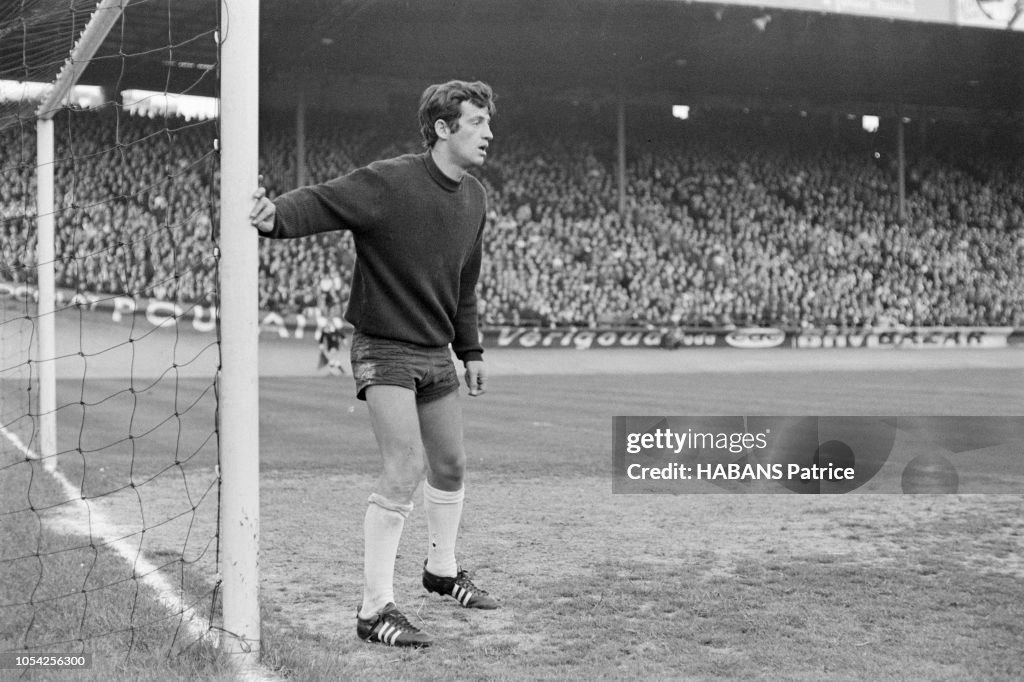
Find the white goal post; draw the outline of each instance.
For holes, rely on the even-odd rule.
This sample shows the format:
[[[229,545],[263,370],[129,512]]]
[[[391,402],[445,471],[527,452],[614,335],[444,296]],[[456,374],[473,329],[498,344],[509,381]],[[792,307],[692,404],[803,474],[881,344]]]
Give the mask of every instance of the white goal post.
[[[258,235],[248,221],[258,183],[259,3],[251,0],[222,0],[220,32],[220,143],[221,171],[220,194],[220,276],[221,362],[220,392],[221,510],[224,650],[236,656],[242,666],[257,665],[260,653],[260,625],[258,583],[259,501],[258,298]]]
[[[92,14],[80,38],[36,111],[37,123],[37,237],[38,321],[37,354],[39,377],[40,455],[47,471],[55,471],[57,463],[56,411],[55,267],[54,142],[53,117],[61,109],[79,78],[121,14],[128,0],[101,0]]]
[[[222,649],[243,667],[258,665],[260,653],[260,628],[258,580],[259,496],[258,328],[258,237],[247,221],[258,179],[258,127],[259,3],[248,0],[221,0],[220,45],[220,253],[219,276],[221,336],[219,403],[221,537],[220,572],[223,602]],[[40,457],[51,472],[57,468],[56,404],[55,273],[54,136],[53,121],[77,81],[130,0],[101,0],[37,112],[37,205],[38,331],[36,352],[39,375]]]

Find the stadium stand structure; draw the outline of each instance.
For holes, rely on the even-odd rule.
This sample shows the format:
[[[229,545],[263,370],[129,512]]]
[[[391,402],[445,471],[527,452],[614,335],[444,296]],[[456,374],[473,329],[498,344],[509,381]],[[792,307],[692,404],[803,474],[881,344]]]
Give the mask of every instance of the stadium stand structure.
[[[481,176],[492,202],[486,269],[479,294],[484,322],[493,325],[845,326],[1024,325],[1024,168],[1020,162],[1022,93],[1019,33],[780,11],[762,32],[751,24],[759,9],[673,2],[499,2],[451,3],[316,2],[302,23],[284,1],[263,3],[263,136],[260,163],[272,193],[302,180],[321,181],[380,156],[418,149],[413,122],[393,118],[428,81],[455,76],[485,77],[500,93],[495,150]],[[98,111],[66,110],[58,121],[57,275],[71,347],[58,359],[81,365],[69,402],[55,408],[73,427],[54,454],[69,463],[70,487],[49,485],[3,509],[3,523],[26,525],[70,509],[55,526],[86,508],[136,524],[130,528],[76,527],[82,542],[50,547],[51,535],[29,538],[30,552],[0,558],[19,575],[28,600],[0,603],[28,627],[0,642],[5,650],[89,645],[108,637],[130,653],[143,629],[156,623],[167,649],[188,647],[213,629],[218,587],[196,574],[209,575],[218,538],[195,533],[209,528],[216,481],[214,379],[186,376],[200,358],[176,358],[173,340],[157,349],[172,361],[159,377],[133,375],[120,383],[89,375],[90,359],[107,352],[125,353],[125,367],[153,336],[133,326],[120,349],[95,349],[81,332],[81,312],[99,301],[125,312],[139,296],[169,304],[174,318],[209,310],[216,299],[217,170],[212,123],[129,116],[113,101]],[[20,104],[0,106],[0,281],[3,397],[0,424],[13,435],[0,441],[4,481],[25,487],[37,472],[33,374],[48,358],[8,361],[31,353],[36,256],[31,229],[35,203],[29,120]],[[216,2],[179,0],[173,3],[128,3],[125,30],[114,31],[82,78],[113,96],[129,88],[214,95]],[[265,312],[334,317],[343,308],[353,256],[346,237],[260,244],[259,304]],[[68,591],[44,581],[36,568],[54,557],[85,558],[86,574]],[[0,16],[0,37],[16,36],[28,19],[46,22],[52,3],[24,3]],[[14,39],[0,42],[2,77],[38,78]],[[66,47],[92,3],[61,3],[57,41]],[[131,602],[127,623],[111,625],[95,617],[97,604]],[[128,540],[129,568],[107,562],[116,540]],[[151,400],[167,410],[154,424],[134,417]],[[60,629],[36,626],[50,609],[65,613]],[[861,131],[859,115],[881,115],[880,133]],[[691,120],[670,120],[669,104],[691,104]],[[168,622],[165,603],[146,596],[178,593]],[[171,577],[170,590],[144,582],[144,576]],[[37,56],[41,64],[64,59],[60,51]],[[149,552],[166,562],[143,562]],[[109,460],[100,477],[94,463]]]
[[[1021,145],[1020,33],[776,10],[766,31],[751,26],[758,9],[669,2],[558,2],[524,8],[490,1],[468,4],[450,21],[436,22],[428,3],[319,3],[309,26],[277,21],[285,6],[266,2],[262,32],[264,121],[261,166],[272,190],[288,189],[298,180],[319,181],[397,149],[391,140],[408,132],[406,151],[417,149],[412,124],[394,117],[427,79],[469,70],[492,81],[502,96],[495,153],[482,175],[492,191],[491,251],[480,295],[485,323],[496,324],[776,325],[1020,325],[1019,247],[1021,174],[1011,152]],[[334,315],[343,305],[351,259],[346,240],[318,240],[307,245],[261,245],[260,302],[264,311]],[[145,5],[130,9],[134,29],[117,48],[138,55],[130,73],[118,73],[116,60],[100,60],[86,73],[94,81],[210,93],[205,67],[216,59],[211,45],[189,40],[187,54],[145,56],[142,46],[163,31],[191,35],[211,18],[201,2],[183,0],[167,18]],[[136,266],[155,299],[198,301],[210,269],[201,266],[170,279],[162,242]],[[187,205],[189,193],[176,190],[171,207],[140,206],[128,219],[142,225],[166,212],[194,216],[184,232],[200,240],[211,228],[207,214]],[[101,294],[115,287],[98,262],[76,277]],[[197,197],[210,192],[210,178],[193,173],[174,177]],[[669,106],[683,97],[692,105],[692,121],[667,125]],[[87,214],[86,237],[102,249],[111,237],[92,226],[110,219]],[[618,155],[615,127],[618,102],[624,101],[624,157]],[[858,116],[872,112],[882,116],[882,131],[862,133]],[[906,168],[897,168],[896,126],[905,126]],[[404,49],[381,57],[373,48],[386,36]],[[421,36],[428,33],[461,49],[441,52]],[[153,175],[176,160],[154,158],[145,172]],[[202,145],[182,126],[180,145]],[[9,250],[23,250],[24,237],[13,236]],[[94,136],[112,124],[96,117]],[[156,129],[152,122],[132,121],[130,127]],[[906,198],[894,206],[902,177]]]
[[[569,111],[544,123],[510,121],[482,175],[491,192],[491,223],[480,299],[486,324],[727,326],[736,325],[876,327],[972,325],[1021,326],[1024,321],[1024,289],[1019,266],[1024,247],[1024,171],[1018,157],[993,143],[986,147],[976,139],[945,139],[934,131],[928,146],[914,145],[909,165],[908,216],[902,220],[895,210],[893,157],[876,138],[847,120],[839,129],[797,116],[787,123],[793,134],[780,138],[761,116],[721,114],[643,134],[630,148],[625,216],[616,211],[613,151],[607,139],[571,122]],[[119,175],[116,156],[96,156],[79,161],[78,210],[60,215],[61,231],[60,259],[76,264],[57,275],[59,287],[106,297],[123,294],[125,286],[113,268],[127,258],[127,270],[139,293],[160,300],[205,306],[216,275],[215,262],[203,258],[213,229],[208,203],[214,176],[182,162],[209,147],[207,127],[197,123],[174,130],[172,146],[157,143],[132,173],[148,186],[167,176],[166,186],[150,200],[106,204],[91,198]],[[334,235],[304,242],[261,242],[260,308],[269,312],[337,317],[344,306],[354,256],[347,236]],[[393,149],[375,143],[402,124],[362,118],[341,129],[311,125],[307,157],[311,181],[321,181]],[[171,137],[160,122],[101,113],[80,114],[79,144],[98,145],[116,129],[133,138]],[[290,135],[269,124],[261,161],[271,193],[289,188]],[[31,234],[10,220],[3,227],[9,267],[30,254]],[[30,183],[20,182],[3,190],[11,206],[32,202]],[[152,241],[133,240],[129,255],[118,250],[127,224],[132,233],[153,232]],[[33,269],[23,268],[8,275],[16,282],[31,284]],[[412,130],[402,151],[417,149]],[[172,231],[155,230],[161,223],[178,226]],[[74,252],[103,255],[77,260]]]

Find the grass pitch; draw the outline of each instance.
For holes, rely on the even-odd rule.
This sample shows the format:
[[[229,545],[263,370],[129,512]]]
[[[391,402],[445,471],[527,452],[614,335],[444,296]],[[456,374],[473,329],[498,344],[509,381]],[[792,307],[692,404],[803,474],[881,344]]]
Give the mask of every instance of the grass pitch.
[[[1021,495],[902,496],[612,495],[610,417],[617,414],[900,414],[911,404],[924,405],[923,414],[1006,414],[1021,390],[1011,375],[997,370],[912,372],[864,371],[736,374],[498,376],[483,399],[465,399],[469,469],[460,559],[504,605],[498,612],[472,612],[423,591],[418,580],[425,549],[425,524],[420,510],[407,522],[396,570],[396,597],[413,622],[434,634],[438,642],[430,651],[397,651],[364,644],[355,639],[353,615],[359,600],[361,518],[379,466],[364,407],[352,397],[349,379],[275,379],[262,384],[264,595],[275,604],[267,641],[268,662],[303,679],[571,679],[915,679],[1013,679],[1023,665],[1024,577]]]
[[[995,415],[1016,413],[1022,396],[1019,368],[1001,369],[985,361],[972,367],[885,369],[718,371],[677,373],[507,374],[492,377],[488,396],[464,400],[469,469],[459,560],[504,604],[497,612],[466,611],[418,586],[426,536],[421,508],[408,521],[396,568],[396,594],[405,613],[437,639],[429,651],[402,651],[359,642],[353,620],[361,589],[361,525],[367,496],[378,473],[378,460],[364,405],[354,399],[349,377],[267,377],[261,382],[261,568],[264,662],[281,677],[294,680],[387,679],[427,680],[740,679],[1017,679],[1024,666],[1024,512],[1021,495],[612,495],[611,490],[611,416],[626,414],[876,414]],[[69,478],[88,492],[115,491],[127,482],[148,516],[197,506],[214,463],[202,409],[193,413],[203,428],[164,419],[207,395],[201,379],[154,385],[133,403],[130,424],[153,437],[127,458],[111,453],[61,458]],[[112,635],[110,645],[87,642],[114,661],[91,674],[57,673],[52,679],[227,679],[227,669],[214,653],[201,647],[168,656],[165,638],[128,630],[132,646]],[[90,407],[89,419],[63,419],[60,447],[97,443],[101,434],[125,432],[124,396]],[[64,541],[61,529],[25,515],[7,514],[3,534],[29,549]],[[147,553],[158,557],[204,551],[168,524],[147,533]],[[80,634],[81,611],[41,609],[32,627],[56,638]],[[187,589],[203,595],[213,582],[212,567],[200,560],[188,568]],[[2,581],[0,605],[41,584],[25,569],[17,582]],[[187,538],[213,537],[216,515],[191,514]],[[7,642],[24,630],[29,614],[0,608]],[[91,617],[117,617],[125,599],[96,596]],[[0,471],[6,500],[16,499],[24,487],[12,467]],[[129,518],[115,494],[96,501],[110,518]],[[92,565],[98,573],[125,573],[102,550]],[[161,483],[167,452],[190,453]],[[65,383],[60,404],[75,402],[82,385]],[[139,609],[155,618],[159,609],[141,589]],[[93,458],[103,456],[102,471],[91,468]],[[694,352],[694,363],[713,357]]]

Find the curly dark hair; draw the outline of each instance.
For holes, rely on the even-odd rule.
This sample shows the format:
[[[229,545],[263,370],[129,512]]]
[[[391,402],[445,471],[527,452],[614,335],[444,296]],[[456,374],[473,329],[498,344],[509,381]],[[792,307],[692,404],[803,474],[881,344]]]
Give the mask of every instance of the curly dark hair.
[[[454,133],[458,128],[458,122],[461,113],[460,106],[464,100],[480,108],[485,108],[492,117],[496,111],[494,102],[496,98],[490,86],[482,81],[468,82],[454,79],[445,83],[430,85],[422,94],[418,114],[421,133],[425,147],[432,148],[438,139],[434,126],[437,120],[443,120]]]

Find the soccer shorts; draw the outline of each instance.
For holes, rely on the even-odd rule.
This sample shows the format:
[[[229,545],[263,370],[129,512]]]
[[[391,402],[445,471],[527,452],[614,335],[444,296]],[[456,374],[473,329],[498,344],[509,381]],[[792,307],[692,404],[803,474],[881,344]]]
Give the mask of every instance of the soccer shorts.
[[[448,347],[425,347],[410,343],[366,335],[356,330],[352,337],[350,355],[353,374],[356,382],[357,399],[364,400],[366,388],[372,385],[390,385],[408,388],[414,392],[417,404],[439,399],[459,389],[459,378]]]

